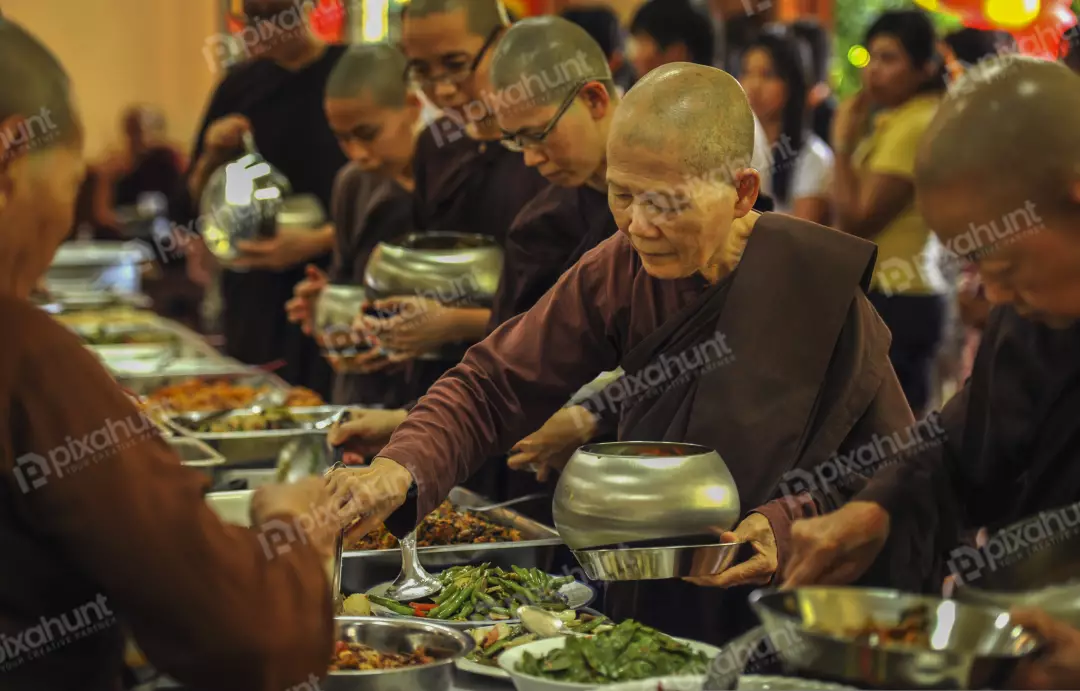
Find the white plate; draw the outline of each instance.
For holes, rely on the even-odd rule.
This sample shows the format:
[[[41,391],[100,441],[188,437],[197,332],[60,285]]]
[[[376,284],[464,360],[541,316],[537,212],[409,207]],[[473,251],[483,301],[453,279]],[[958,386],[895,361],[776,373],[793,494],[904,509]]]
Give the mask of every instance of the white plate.
[[[575,581],[561,587],[558,592],[565,596],[570,609],[579,610],[589,606],[596,598],[596,591],[587,584]],[[448,621],[423,618],[419,620],[431,623],[435,623],[458,629],[467,629],[482,628],[500,623],[511,624],[519,624],[521,619],[474,621]],[[415,620],[419,618],[400,615],[373,603],[372,611],[375,616],[409,620]],[[384,583],[371,588],[366,594],[385,597],[392,583]]]
[[[665,691],[702,691],[706,682],[707,678],[701,675],[697,676],[675,677],[666,677],[625,683],[602,687],[606,691],[657,691],[661,689]]]
[[[465,658],[461,658],[456,661],[457,669],[473,674],[500,679],[511,679],[509,673],[499,667],[493,667],[480,664]]]
[[[752,675],[744,675],[739,678],[738,690],[744,691],[855,691],[854,687],[840,685],[824,682],[791,677]]]
[[[586,691],[599,688],[607,690],[617,688],[614,684],[599,687],[593,684],[563,683],[521,674],[515,671],[527,651],[535,657],[542,657],[554,650],[564,648],[567,638],[561,637],[538,641],[510,649],[498,657],[498,661],[501,668],[509,673],[517,691]],[[693,650],[703,652],[709,659],[713,659],[722,652],[718,647],[684,639],[675,639],[690,646]]]

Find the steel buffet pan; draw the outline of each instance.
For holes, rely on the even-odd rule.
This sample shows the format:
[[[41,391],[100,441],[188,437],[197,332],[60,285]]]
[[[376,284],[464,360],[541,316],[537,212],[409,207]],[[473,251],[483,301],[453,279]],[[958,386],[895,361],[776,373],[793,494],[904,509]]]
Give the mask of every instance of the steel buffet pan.
[[[957,582],[955,597],[961,601],[1010,609],[1015,606],[1036,607],[1076,626],[1080,626],[1080,503],[1042,512],[1038,515],[1009,526],[998,532],[982,550],[970,550],[967,563],[959,564],[959,553],[952,561]],[[1009,549],[1015,544],[1027,546],[1023,550]],[[966,573],[955,573],[960,568],[967,568]]]
[[[749,598],[785,667],[798,674],[870,688],[937,689],[969,689],[1002,687],[1020,661],[1035,655],[1041,642],[1032,634],[1012,622],[1007,611],[894,591],[838,587],[814,587],[789,591],[757,590]],[[907,642],[881,642],[882,630],[894,628],[914,610],[919,621],[917,635],[924,640]]]
[[[128,374],[116,378],[118,382],[133,393],[142,396],[148,396],[163,388],[195,380],[214,381],[224,381],[237,386],[247,386],[256,389],[267,387],[286,391],[290,388],[282,379],[270,373],[255,371],[238,363],[225,367],[223,371],[218,371],[219,367],[211,363],[204,370],[191,373],[168,372],[144,374]]]
[[[423,547],[417,549],[421,565],[430,570],[444,570],[453,566],[486,563],[505,569],[512,567],[550,569],[556,551],[563,543],[555,530],[509,509],[496,509],[482,514],[485,518],[498,525],[519,529],[523,541]],[[401,566],[401,550],[395,548],[380,550],[357,550],[344,552],[342,587],[346,593],[365,593],[373,586],[393,579],[399,573]],[[449,500],[456,506],[476,506],[488,503],[484,498],[469,490],[458,487],[450,491]]]

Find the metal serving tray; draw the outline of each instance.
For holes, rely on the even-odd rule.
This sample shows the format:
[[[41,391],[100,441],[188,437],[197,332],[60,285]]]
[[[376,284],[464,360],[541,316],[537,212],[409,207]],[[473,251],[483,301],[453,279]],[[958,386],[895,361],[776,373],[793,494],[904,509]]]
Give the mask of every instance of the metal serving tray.
[[[329,466],[329,451],[324,440],[328,430],[316,430],[309,427],[297,429],[246,432],[204,433],[192,431],[184,422],[198,419],[200,413],[172,415],[168,421],[177,431],[207,444],[224,456],[230,465],[260,463],[277,464],[285,453],[307,453],[316,456],[311,458],[313,473]],[[313,416],[312,424],[329,420],[341,410],[340,406],[288,408],[291,414],[298,415]],[[251,408],[236,410],[221,419],[250,417],[257,414]]]
[[[180,457],[182,464],[202,471],[213,479],[214,470],[225,463],[224,457],[202,442],[195,439],[177,436],[166,439],[170,446]]]
[[[139,294],[141,289],[141,264],[153,259],[152,253],[144,244],[136,242],[69,242],[63,244],[56,253],[45,278],[46,284],[51,293],[92,295],[96,293],[127,294]]]
[[[249,489],[244,491],[210,493],[205,496],[206,503],[218,516],[224,523],[245,527],[251,527],[250,512],[254,491]]]
[[[484,514],[494,523],[514,528],[522,533],[523,541],[512,542],[423,547],[417,549],[421,564],[426,568],[437,572],[453,566],[486,563],[508,570],[512,566],[550,570],[556,550],[564,543],[555,530],[509,509],[497,509]],[[343,555],[342,591],[348,593],[363,593],[375,585],[391,580],[398,574],[401,566],[401,551],[396,549],[347,551]],[[477,506],[489,503],[485,498],[465,488],[457,487],[451,491],[449,499],[456,506],[461,504]]]
[[[147,396],[163,388],[192,380],[225,380],[237,385],[251,386],[255,388],[270,387],[288,391],[288,385],[280,378],[270,373],[257,371],[237,363],[232,363],[223,371],[215,371],[219,366],[207,367],[205,371],[188,373],[168,372],[141,374],[129,374],[117,377],[119,383],[133,393],[142,396]]]

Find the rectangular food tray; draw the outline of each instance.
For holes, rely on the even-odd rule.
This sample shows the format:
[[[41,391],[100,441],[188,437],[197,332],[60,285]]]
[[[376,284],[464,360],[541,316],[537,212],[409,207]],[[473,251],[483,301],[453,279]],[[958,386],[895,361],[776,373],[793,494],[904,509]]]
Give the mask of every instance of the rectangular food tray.
[[[168,372],[162,373],[117,376],[117,381],[131,392],[141,396],[147,396],[165,387],[193,380],[205,380],[210,381],[225,380],[235,385],[250,386],[255,388],[270,387],[282,390],[288,390],[288,385],[280,378],[270,373],[258,371],[236,362],[224,368],[208,366],[207,371],[181,374]]]

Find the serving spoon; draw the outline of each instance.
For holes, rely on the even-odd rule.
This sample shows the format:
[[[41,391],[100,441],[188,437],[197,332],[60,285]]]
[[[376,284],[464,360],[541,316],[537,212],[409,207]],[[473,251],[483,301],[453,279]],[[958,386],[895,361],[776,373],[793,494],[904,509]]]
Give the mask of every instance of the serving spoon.
[[[575,637],[583,637],[587,635],[572,631],[563,620],[554,613],[535,606],[521,606],[516,613],[523,626],[529,631],[543,638],[551,638],[560,636]]]

